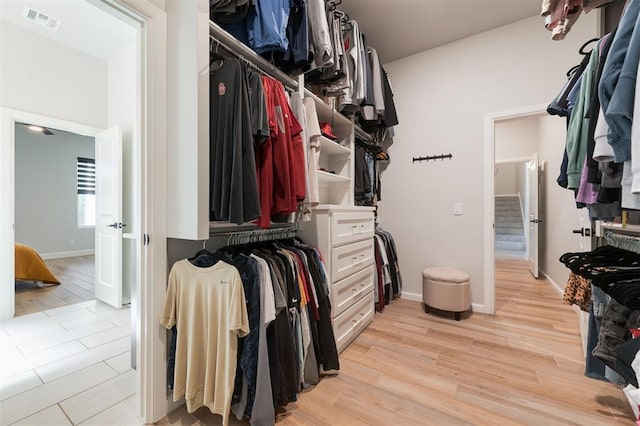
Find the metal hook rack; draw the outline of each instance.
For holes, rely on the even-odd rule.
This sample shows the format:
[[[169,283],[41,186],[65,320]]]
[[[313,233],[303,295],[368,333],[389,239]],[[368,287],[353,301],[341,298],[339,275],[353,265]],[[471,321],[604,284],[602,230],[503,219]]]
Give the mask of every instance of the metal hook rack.
[[[414,157],[413,157],[412,161],[413,163],[418,162],[434,160],[434,161],[437,160],[452,159],[452,156],[453,157],[451,153],[447,154],[443,154],[430,156]]]

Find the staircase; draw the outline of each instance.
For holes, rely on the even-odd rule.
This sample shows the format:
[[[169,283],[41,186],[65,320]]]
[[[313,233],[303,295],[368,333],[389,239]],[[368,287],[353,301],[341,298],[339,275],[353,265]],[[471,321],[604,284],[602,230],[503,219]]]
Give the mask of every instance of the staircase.
[[[497,257],[524,257],[526,253],[526,241],[524,231],[520,202],[518,196],[497,196],[495,199],[495,251]]]

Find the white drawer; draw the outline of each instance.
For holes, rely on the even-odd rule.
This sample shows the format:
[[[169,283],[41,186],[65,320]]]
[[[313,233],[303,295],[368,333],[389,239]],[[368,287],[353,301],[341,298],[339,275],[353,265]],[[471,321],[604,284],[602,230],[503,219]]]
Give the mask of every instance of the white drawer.
[[[372,291],[374,286],[374,267],[370,266],[365,269],[356,273],[333,285],[331,289],[333,313],[334,317],[340,314],[350,307],[365,294]]]
[[[372,264],[374,259],[373,238],[340,247],[333,248],[331,252],[331,283],[335,283]]]
[[[336,342],[338,352],[340,352],[354,339],[362,332],[373,319],[374,313],[374,294],[371,292],[365,296],[365,297],[343,313],[335,318],[333,323]]]
[[[331,225],[332,233],[332,245],[335,246],[371,238],[373,237],[375,230],[373,212],[337,212],[332,215],[332,221]]]

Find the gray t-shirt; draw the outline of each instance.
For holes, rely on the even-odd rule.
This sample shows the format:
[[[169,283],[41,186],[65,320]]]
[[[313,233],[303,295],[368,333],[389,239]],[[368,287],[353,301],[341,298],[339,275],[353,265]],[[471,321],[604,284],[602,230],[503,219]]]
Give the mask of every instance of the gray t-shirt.
[[[237,59],[225,58],[221,66],[211,71],[210,78],[210,221],[227,221],[238,224],[253,220],[261,214],[257,188],[257,180],[254,151],[254,141],[249,93],[249,86],[246,69]]]

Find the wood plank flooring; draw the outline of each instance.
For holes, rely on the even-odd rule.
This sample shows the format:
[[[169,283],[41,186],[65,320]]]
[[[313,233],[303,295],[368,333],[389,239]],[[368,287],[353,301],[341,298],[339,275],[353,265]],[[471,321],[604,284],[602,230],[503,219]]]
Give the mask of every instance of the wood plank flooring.
[[[277,421],[281,425],[519,425],[628,425],[633,423],[632,412],[619,386],[585,377],[577,316],[571,307],[562,304],[561,298],[547,281],[531,278],[524,261],[502,260],[496,264],[496,316],[468,313],[459,323],[449,317],[424,314],[419,303],[401,300],[393,302],[340,356],[341,370],[339,376],[326,378],[317,386],[301,394],[298,401],[288,406],[288,414]],[[189,415],[182,406],[157,424],[220,424],[220,417],[211,415],[205,409]]]
[[[16,281],[15,306],[15,317],[79,303],[95,299],[95,285],[94,281],[95,269],[93,255],[75,257],[45,260],[47,265],[55,276],[61,281],[61,285],[41,285],[33,282],[21,281]]]

